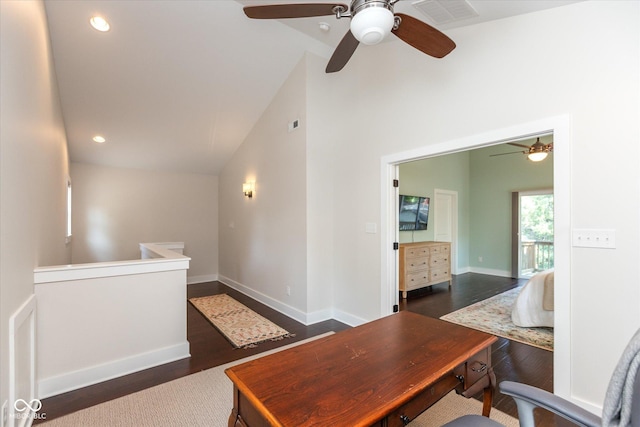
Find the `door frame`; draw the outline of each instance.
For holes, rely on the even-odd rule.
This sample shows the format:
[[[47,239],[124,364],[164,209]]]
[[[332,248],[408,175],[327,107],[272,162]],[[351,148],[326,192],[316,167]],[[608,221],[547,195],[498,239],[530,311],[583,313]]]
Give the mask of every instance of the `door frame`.
[[[506,127],[462,138],[439,142],[406,151],[383,156],[380,163],[381,195],[381,268],[380,301],[381,317],[393,314],[393,306],[399,291],[396,277],[398,253],[393,250],[395,235],[393,231],[396,227],[395,204],[391,201],[395,194],[392,183],[397,176],[398,167],[400,163],[464,151],[472,149],[527,139],[546,134],[553,134],[554,142],[554,209],[555,275],[557,284],[554,291],[554,298],[557,309],[555,313],[554,384],[554,393],[564,398],[571,399],[571,379],[574,373],[571,364],[571,234],[571,147],[572,139],[570,115],[561,115]]]
[[[452,201],[452,213],[450,221],[451,225],[451,252],[450,256],[451,262],[451,274],[458,274],[458,252],[457,254],[458,246],[458,191],[439,189],[435,188],[434,191],[434,208],[437,206],[438,195],[446,195],[451,197]],[[433,209],[434,215],[434,240],[437,241],[438,229],[437,210],[438,209]]]

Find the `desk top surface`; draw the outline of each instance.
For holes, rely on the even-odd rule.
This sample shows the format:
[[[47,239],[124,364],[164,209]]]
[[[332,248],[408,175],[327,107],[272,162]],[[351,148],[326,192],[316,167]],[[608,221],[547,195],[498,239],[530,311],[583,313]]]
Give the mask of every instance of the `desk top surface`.
[[[393,315],[252,361],[229,368],[225,371],[236,386],[272,424],[286,426],[321,425],[370,425],[407,402],[475,354],[495,342],[497,338],[491,335],[447,322],[404,311]]]

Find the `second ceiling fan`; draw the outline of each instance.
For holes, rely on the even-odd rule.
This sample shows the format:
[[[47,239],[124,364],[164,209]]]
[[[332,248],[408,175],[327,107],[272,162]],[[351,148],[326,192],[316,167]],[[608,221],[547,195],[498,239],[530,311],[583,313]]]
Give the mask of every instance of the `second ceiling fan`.
[[[553,142],[546,144],[542,143],[538,137],[535,143],[531,145],[525,145],[517,143],[507,143],[510,145],[521,147],[526,149],[526,151],[519,151],[503,153],[495,154],[489,156],[491,157],[513,154],[526,154],[529,160],[536,162],[544,160],[553,150]]]
[[[340,3],[300,3],[251,6],[244,7],[244,12],[249,18],[258,19],[273,19],[302,18],[335,15],[336,19],[345,18],[351,18],[350,28],[335,50],[326,68],[327,74],[339,71],[346,65],[360,43],[371,45],[379,43],[391,32],[408,44],[428,55],[438,58],[442,58],[451,52],[456,46],[450,38],[435,28],[409,15],[400,13],[394,14],[393,7],[400,0],[352,0],[350,7]]]

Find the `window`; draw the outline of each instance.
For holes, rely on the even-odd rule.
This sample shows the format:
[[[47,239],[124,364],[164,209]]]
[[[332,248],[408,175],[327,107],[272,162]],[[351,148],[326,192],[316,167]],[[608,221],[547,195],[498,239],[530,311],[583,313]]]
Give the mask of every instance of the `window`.
[[[72,190],[71,181],[69,177],[67,180],[67,201],[66,224],[66,243],[69,243],[71,241],[72,231]]]

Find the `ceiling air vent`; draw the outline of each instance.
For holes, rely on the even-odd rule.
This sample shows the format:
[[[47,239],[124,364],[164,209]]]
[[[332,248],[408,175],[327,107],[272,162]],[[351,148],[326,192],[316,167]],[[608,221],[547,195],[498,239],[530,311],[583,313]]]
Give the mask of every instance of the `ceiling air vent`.
[[[428,17],[435,25],[440,25],[471,18],[479,16],[478,14],[466,0],[420,0],[412,3],[414,7]]]

